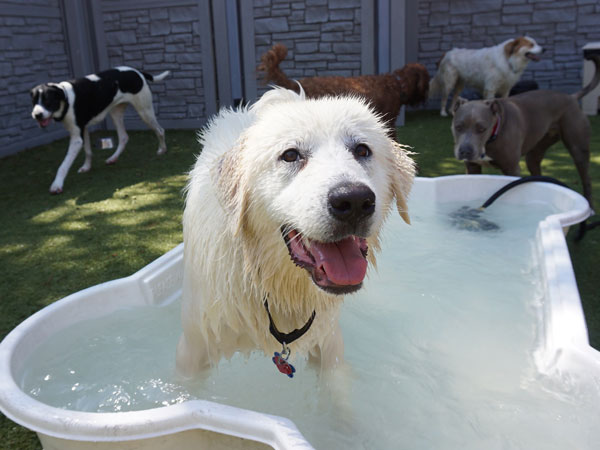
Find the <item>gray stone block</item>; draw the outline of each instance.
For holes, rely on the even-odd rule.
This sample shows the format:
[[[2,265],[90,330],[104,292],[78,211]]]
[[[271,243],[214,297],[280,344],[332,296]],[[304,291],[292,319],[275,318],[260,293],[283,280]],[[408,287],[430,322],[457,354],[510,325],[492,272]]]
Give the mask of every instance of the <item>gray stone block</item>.
[[[318,51],[319,50],[319,46],[318,42],[300,42],[295,45],[295,49],[297,53],[314,53]]]
[[[361,5],[361,0],[329,0],[328,5],[330,9],[351,8],[359,8]]]
[[[473,15],[473,24],[477,26],[491,26],[500,24],[500,12],[492,12],[490,13],[482,13]]]
[[[598,33],[600,26],[600,14],[587,14],[585,15],[579,15],[577,18],[577,22],[579,26],[588,26],[588,25],[592,27],[596,26],[596,30]]]
[[[533,12],[532,17],[532,23],[538,23],[567,22],[575,20],[576,11],[567,9],[546,9],[542,10],[537,10]]]
[[[353,30],[354,26],[353,22],[343,21],[336,22],[328,22],[323,24],[321,28],[322,32],[331,32],[336,31],[349,32]]]
[[[155,20],[151,22],[150,27],[150,36],[165,36],[170,34],[171,30],[171,25],[169,21],[160,19],[162,20]]]
[[[502,16],[502,23],[506,24],[515,25],[527,24],[531,23],[531,14],[506,14]]]
[[[169,15],[169,11],[165,8],[159,7],[161,8],[154,8],[150,10],[150,18],[153,20],[164,19],[168,19]]]
[[[502,8],[502,14],[508,14],[527,13],[532,12],[534,8],[532,4],[520,4],[518,5],[507,5]]]
[[[276,18],[267,18],[255,20],[255,32],[258,34],[266,33],[283,32],[287,32],[289,29],[288,23],[286,19],[282,17]]]
[[[360,54],[361,52],[361,44],[359,43],[333,43],[333,53],[337,54],[342,53],[346,54],[349,53]]]
[[[321,38],[323,42],[338,42],[342,41],[344,37],[343,33],[339,32],[332,32],[328,33],[323,33],[321,34]]]
[[[137,39],[134,30],[129,30],[127,31],[119,31],[107,33],[105,34],[107,43],[112,44],[120,45],[127,44],[133,44],[137,42]]]
[[[183,22],[190,22],[194,20],[197,15],[197,9],[194,7],[183,6],[185,7],[172,7],[168,8],[168,15],[169,19],[172,23]]]
[[[171,33],[191,33],[192,31],[192,24],[191,22],[188,22],[184,23],[175,23],[171,24]]]
[[[482,12],[500,11],[502,3],[497,0],[452,0],[450,3],[450,12],[453,14],[472,14]],[[522,3],[523,0],[516,0],[512,3]],[[509,1],[504,0],[506,4]]]
[[[428,25],[432,27],[436,27],[445,25],[449,23],[449,15],[446,13],[433,13],[429,16],[429,20]]]
[[[161,52],[159,53],[144,53],[143,57],[145,63],[156,63],[163,62],[164,60],[163,53]]]
[[[329,62],[327,66],[328,70],[345,70],[360,69],[362,63],[358,62]]]
[[[329,14],[330,20],[334,21],[343,20],[350,20],[354,19],[355,14],[355,10],[353,9],[348,8],[344,9],[333,9],[329,11]]]
[[[309,24],[312,23],[324,23],[328,21],[329,15],[329,11],[327,7],[307,7],[305,13],[305,22]]]

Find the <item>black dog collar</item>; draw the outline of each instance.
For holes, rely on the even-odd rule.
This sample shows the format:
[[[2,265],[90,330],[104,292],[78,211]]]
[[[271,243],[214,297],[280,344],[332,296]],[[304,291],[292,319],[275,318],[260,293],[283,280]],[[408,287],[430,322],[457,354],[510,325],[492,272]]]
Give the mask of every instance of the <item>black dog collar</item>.
[[[310,328],[316,315],[316,311],[314,311],[306,323],[302,328],[293,330],[289,333],[283,333],[277,329],[277,328],[270,313],[267,298],[265,297],[264,301],[264,305],[268,315],[269,321],[269,330],[275,339],[285,347],[289,344],[293,342],[303,336]]]

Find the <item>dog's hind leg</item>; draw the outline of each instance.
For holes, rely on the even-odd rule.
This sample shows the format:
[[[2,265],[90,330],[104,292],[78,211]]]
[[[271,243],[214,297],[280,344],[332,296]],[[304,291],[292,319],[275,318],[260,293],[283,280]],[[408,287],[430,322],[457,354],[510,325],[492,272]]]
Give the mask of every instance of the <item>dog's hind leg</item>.
[[[159,146],[157,154],[164,154],[167,150],[165,139],[165,132],[156,119],[151,96],[149,89],[146,88],[146,91],[142,91],[136,99],[132,103],[132,104],[138,113],[140,117],[155,133],[159,142]]]
[[[590,143],[590,134],[589,125],[583,127],[579,124],[566,127],[561,125],[562,139],[565,146],[568,150],[574,162],[582,183],[583,196],[588,200],[590,206],[593,210],[592,192],[592,188],[589,174],[590,158],[589,141]]]
[[[85,152],[85,160],[83,165],[78,169],[78,173],[82,173],[87,172],[91,169],[92,161],[92,152],[89,132],[86,126],[83,135],[83,145]]]
[[[165,133],[164,129],[160,126],[156,118],[151,104],[150,107],[145,109],[139,110],[138,112],[143,121],[154,131],[159,141],[159,146],[157,154],[164,154],[167,149],[165,139]]]
[[[114,164],[118,159],[120,155],[123,151],[128,141],[128,135],[125,128],[124,121],[124,114],[127,107],[127,103],[123,103],[114,107],[110,112],[111,117],[117,131],[118,139],[118,145],[116,151],[106,160],[106,164]]]
[[[75,127],[71,131],[71,136],[67,153],[57,172],[54,180],[50,188],[50,193],[55,194],[62,193],[63,189],[64,180],[71,166],[82,147],[83,141],[79,128]]]

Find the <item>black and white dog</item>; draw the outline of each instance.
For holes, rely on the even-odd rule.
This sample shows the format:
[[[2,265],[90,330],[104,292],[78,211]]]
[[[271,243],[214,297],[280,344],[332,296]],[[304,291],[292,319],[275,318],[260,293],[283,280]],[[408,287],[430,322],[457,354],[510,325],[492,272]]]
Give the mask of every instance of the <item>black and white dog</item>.
[[[147,81],[160,81],[169,75],[169,70],[156,76],[128,67],[117,67],[112,69],[75,80],[42,84],[35,87],[30,91],[33,105],[32,116],[42,128],[48,126],[52,119],[63,123],[70,135],[69,147],[65,158],[59,168],[50,189],[51,194],[62,193],[64,180],[82,145],[85,150],[85,161],[79,172],[90,171],[92,159],[90,138],[87,127],[103,120],[108,112],[111,116],[117,131],[119,142],[116,150],[106,161],[107,165],[115,163],[127,144],[128,137],[124,124],[124,113],[129,103],[134,107],[143,121],[155,132],[159,142],[158,154],[166,153],[165,132],[156,119],[152,102],[152,95]]]

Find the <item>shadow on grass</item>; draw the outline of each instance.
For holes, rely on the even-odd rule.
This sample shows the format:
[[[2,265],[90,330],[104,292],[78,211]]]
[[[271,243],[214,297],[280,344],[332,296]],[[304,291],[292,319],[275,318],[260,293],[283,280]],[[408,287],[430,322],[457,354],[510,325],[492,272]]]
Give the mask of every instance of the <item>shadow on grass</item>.
[[[64,194],[54,196],[47,192],[67,147],[67,141],[63,140],[0,160],[0,177],[3,187],[0,192],[0,207],[3,213],[0,219],[0,290],[2,297],[0,304],[0,334],[1,338],[21,321],[42,307],[68,294],[101,282],[129,275],[181,242],[182,189],[185,185],[186,175],[200,149],[192,131],[172,131],[167,133],[168,153],[161,156],[156,155],[156,140],[150,132],[132,132],[128,147],[116,165],[107,167],[103,161],[111,153],[95,151],[92,171],[78,175],[77,169],[84,159],[81,154],[66,179]]]

